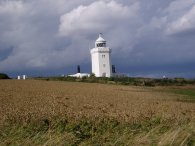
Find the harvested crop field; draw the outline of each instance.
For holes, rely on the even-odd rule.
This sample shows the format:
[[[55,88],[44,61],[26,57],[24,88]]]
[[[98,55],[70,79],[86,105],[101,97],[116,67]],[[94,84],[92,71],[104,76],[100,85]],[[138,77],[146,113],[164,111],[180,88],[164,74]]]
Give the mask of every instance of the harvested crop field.
[[[0,138],[0,145],[195,145],[195,107],[194,96],[181,94],[177,91],[195,91],[195,86],[171,87],[146,87],[126,86],[102,84],[49,81],[27,80],[25,81],[11,80],[0,81],[0,127],[1,131]]]

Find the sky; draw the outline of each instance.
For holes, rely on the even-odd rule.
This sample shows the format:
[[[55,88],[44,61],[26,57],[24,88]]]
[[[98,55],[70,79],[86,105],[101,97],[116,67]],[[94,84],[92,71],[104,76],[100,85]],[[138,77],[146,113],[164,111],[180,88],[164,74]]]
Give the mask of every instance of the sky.
[[[107,45],[112,49],[112,62],[116,67],[117,73],[125,73],[130,76],[159,77],[165,76],[170,77],[178,77],[195,78],[195,0],[0,0],[0,72],[6,73],[13,77],[19,75],[25,74],[29,76],[42,76],[68,74],[75,73],[77,65],[81,65],[81,71],[91,73],[91,62],[90,49],[94,47],[95,41],[100,33],[103,33],[103,38],[107,41]]]

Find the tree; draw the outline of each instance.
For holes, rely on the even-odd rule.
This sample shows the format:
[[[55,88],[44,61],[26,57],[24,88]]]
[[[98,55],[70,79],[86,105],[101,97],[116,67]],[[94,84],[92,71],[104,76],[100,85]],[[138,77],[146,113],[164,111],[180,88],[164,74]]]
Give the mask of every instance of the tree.
[[[0,79],[10,79],[10,78],[7,74],[3,73],[0,73]]]

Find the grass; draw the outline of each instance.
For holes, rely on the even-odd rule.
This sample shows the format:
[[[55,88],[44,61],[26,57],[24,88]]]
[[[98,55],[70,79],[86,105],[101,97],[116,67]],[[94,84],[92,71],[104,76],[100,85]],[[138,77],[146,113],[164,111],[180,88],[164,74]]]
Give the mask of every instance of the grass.
[[[188,89],[184,89],[182,90],[176,90],[175,93],[185,95],[190,97],[195,98],[195,91],[193,91]]]
[[[27,81],[9,80],[1,80],[0,85],[0,145],[47,145],[94,146],[108,146],[142,145],[177,146],[184,145],[191,146],[195,145],[195,103],[190,101],[188,102],[182,102],[178,100],[190,97],[194,98],[194,86],[155,87],[142,87],[114,85],[71,82],[45,81],[25,80]],[[184,95],[175,91],[186,91]],[[190,91],[190,96],[188,91]]]
[[[176,125],[172,126],[171,121],[168,122],[156,120],[149,120],[142,123],[138,122],[132,123],[121,123],[116,120],[111,120],[105,119],[93,121],[89,119],[82,119],[76,122],[69,121],[68,119],[65,119],[57,121],[52,121],[51,126],[45,121],[39,121],[36,123],[31,123],[24,125],[16,125],[5,127],[1,130],[0,139],[1,141],[1,145],[70,145],[74,146],[79,145],[88,145],[93,146],[102,145],[116,145],[114,146],[123,145],[174,145],[176,146],[181,144],[190,146],[195,144],[194,129],[191,124],[185,124],[181,126]]]
[[[174,87],[169,89],[169,92],[171,92],[175,94],[180,95],[177,99],[178,101],[187,102],[195,102],[195,88],[189,88],[189,86],[186,86],[182,87],[176,87],[176,88]]]

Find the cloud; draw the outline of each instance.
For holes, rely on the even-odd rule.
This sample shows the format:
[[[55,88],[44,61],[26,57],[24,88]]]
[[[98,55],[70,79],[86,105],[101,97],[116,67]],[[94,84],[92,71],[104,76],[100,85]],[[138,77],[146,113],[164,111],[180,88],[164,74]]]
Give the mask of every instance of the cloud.
[[[167,33],[169,34],[173,34],[186,33],[193,32],[195,36],[195,4],[193,5],[192,5],[191,9],[190,9],[184,14],[176,20],[171,22],[168,24]]]
[[[65,37],[73,38],[74,42],[82,42],[79,44],[84,47],[77,47],[77,51],[81,52],[85,52],[83,60],[85,60],[87,54],[89,57],[89,52],[86,52],[86,48],[90,47],[90,48],[94,47],[94,42],[98,35],[98,33],[103,32],[105,38],[108,38],[108,45],[114,49],[113,54],[124,54],[122,53],[132,50],[128,47],[133,46],[133,44],[135,39],[133,35],[131,35],[135,33],[135,30],[130,28],[130,26],[138,26],[141,22],[140,18],[138,18],[140,9],[140,3],[138,2],[131,3],[130,5],[125,5],[121,3],[114,1],[96,1],[88,5],[81,5],[70,11],[70,12],[66,13],[60,17],[60,21],[59,32],[60,36]]]
[[[49,74],[53,72],[60,72],[66,73],[73,66],[81,64],[90,72],[91,65],[89,49],[94,47],[94,42],[100,32],[107,41],[108,46],[112,48],[112,56],[113,62],[116,66],[119,72],[132,72],[142,74],[159,74],[159,72],[168,72],[171,68],[175,68],[175,72],[181,69],[182,74],[192,71],[191,67],[187,70],[185,66],[193,66],[195,61],[194,38],[195,40],[195,0],[179,0],[175,1],[171,0],[162,1],[152,0],[148,1],[144,0],[83,0],[75,1],[59,0],[55,1],[51,0],[36,0],[32,1],[22,0],[0,0],[0,72],[8,72],[14,74],[21,72],[29,72],[34,75],[37,72],[45,74]]]
[[[61,16],[60,21],[60,26],[59,30],[60,34],[65,36],[76,35],[87,32],[90,33],[91,31],[98,32],[105,31],[113,28],[120,27],[120,25],[123,25],[124,21],[126,21],[132,17],[135,17],[139,7],[138,3],[130,7],[128,6],[123,5],[114,1],[107,2],[105,1],[97,1],[87,6],[80,5],[80,6],[65,14]]]
[[[63,54],[66,50],[65,46],[69,43],[68,39],[64,41],[60,38],[57,37],[58,29],[58,23],[60,18],[56,17],[65,11],[59,12],[54,12],[48,9],[52,7],[54,8],[58,6],[63,1],[58,1],[58,3],[54,3],[51,1],[43,1],[38,2],[38,1],[31,2],[25,1],[4,1],[0,3],[0,19],[0,32],[1,30],[0,39],[0,50],[4,50],[11,47],[14,49],[5,59],[0,62],[0,70],[10,71],[11,72],[16,71],[35,70],[41,70],[47,68],[47,69],[54,65],[56,67],[58,67],[59,62],[62,62],[62,60],[56,60],[56,62],[52,62],[53,59],[49,58],[50,56],[54,58],[59,58],[56,52]],[[60,63],[63,65],[65,63]],[[37,4],[41,4],[40,6]],[[53,55],[56,54],[56,56]]]
[[[17,13],[22,13],[24,10],[24,6],[22,1],[1,1],[0,4],[0,11],[1,15],[3,13],[14,13],[12,12]]]

